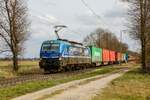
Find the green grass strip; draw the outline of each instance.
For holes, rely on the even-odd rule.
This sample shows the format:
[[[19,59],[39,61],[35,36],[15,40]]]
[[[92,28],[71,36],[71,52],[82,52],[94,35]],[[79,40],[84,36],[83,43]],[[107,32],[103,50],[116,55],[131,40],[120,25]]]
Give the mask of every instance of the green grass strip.
[[[111,83],[107,88],[103,89],[103,92],[92,99],[95,100],[150,100],[150,74],[147,74],[141,73],[139,68],[137,68],[135,69],[131,71],[130,71],[122,76],[123,77],[118,78],[111,82]]]

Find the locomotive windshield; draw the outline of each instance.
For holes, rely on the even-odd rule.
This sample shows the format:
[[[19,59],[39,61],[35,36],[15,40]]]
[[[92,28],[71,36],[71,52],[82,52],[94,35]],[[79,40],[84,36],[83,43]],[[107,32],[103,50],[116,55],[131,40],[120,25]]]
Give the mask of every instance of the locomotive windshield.
[[[59,49],[59,44],[55,44],[54,43],[50,44],[43,44],[42,49],[42,51],[58,51]]]

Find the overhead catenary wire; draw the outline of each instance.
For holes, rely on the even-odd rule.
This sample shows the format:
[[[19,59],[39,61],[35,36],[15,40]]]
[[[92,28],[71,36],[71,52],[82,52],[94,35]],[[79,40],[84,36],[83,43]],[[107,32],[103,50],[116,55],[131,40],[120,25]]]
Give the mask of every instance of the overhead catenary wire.
[[[84,0],[81,0],[81,1],[84,5],[84,6],[90,10],[91,13],[92,11],[92,14],[102,23],[100,24],[99,22],[100,26],[102,24],[107,27],[108,29],[108,25],[102,20],[102,17],[95,12]],[[81,33],[71,29],[72,28],[67,27],[66,29],[71,32],[78,34],[82,34]],[[53,26],[54,26],[56,25],[52,23],[48,23],[51,24]],[[62,23],[61,23],[59,24],[66,25]]]
[[[87,8],[90,10],[88,11],[91,11],[94,16],[98,18],[96,19],[99,19],[100,22],[104,22],[102,23],[100,24],[104,24],[108,29],[109,27],[109,25],[103,21],[102,17],[95,12],[88,4],[89,3],[87,3],[83,0],[81,0],[82,4]]]
[[[66,30],[71,31],[69,32],[75,33],[79,35],[81,34],[81,33],[74,30],[69,27],[67,27],[69,26],[65,24],[61,22],[62,23],[57,24],[51,23],[46,23],[53,27],[55,27],[57,25],[66,25],[67,26]],[[47,22],[47,21],[46,20],[46,22]]]
[[[75,33],[79,35],[82,33],[76,31],[69,28],[66,29],[69,31]]]
[[[94,15],[99,19],[101,20],[101,16],[98,15],[87,3],[83,0],[80,1],[92,12],[93,16]]]
[[[98,15],[87,3],[83,0],[81,0],[84,5],[92,12],[92,14],[98,18],[101,23],[103,21],[101,17],[101,16]],[[74,30],[68,27],[66,29],[69,31],[80,35],[81,33]],[[58,25],[58,24],[50,23],[49,22],[50,25],[54,27],[54,26]],[[59,24],[61,25],[67,25],[61,22]],[[105,26],[107,26],[106,24]]]

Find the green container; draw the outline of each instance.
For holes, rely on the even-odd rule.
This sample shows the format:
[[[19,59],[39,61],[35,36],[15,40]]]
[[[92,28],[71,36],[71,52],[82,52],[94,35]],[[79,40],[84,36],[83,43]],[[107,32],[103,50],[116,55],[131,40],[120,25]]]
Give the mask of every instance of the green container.
[[[125,61],[128,61],[129,57],[128,53],[125,53],[125,58],[124,56]]]
[[[102,49],[101,48],[91,47],[91,51],[92,63],[101,63],[102,61]]]

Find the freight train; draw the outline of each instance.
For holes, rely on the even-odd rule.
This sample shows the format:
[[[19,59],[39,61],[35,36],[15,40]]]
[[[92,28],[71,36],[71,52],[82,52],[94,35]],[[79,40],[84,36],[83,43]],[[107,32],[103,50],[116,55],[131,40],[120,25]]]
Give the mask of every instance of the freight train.
[[[89,66],[92,67],[109,64],[113,64],[123,62],[127,62],[128,60],[128,54],[126,53],[122,53],[114,51],[101,48],[98,48],[94,46],[84,46],[80,43],[79,43],[72,41],[62,39],[58,39],[56,40],[52,40],[44,41],[41,47],[40,54],[40,60],[39,64],[40,68],[45,70],[46,71],[56,71],[69,70],[79,69],[89,67]]]

